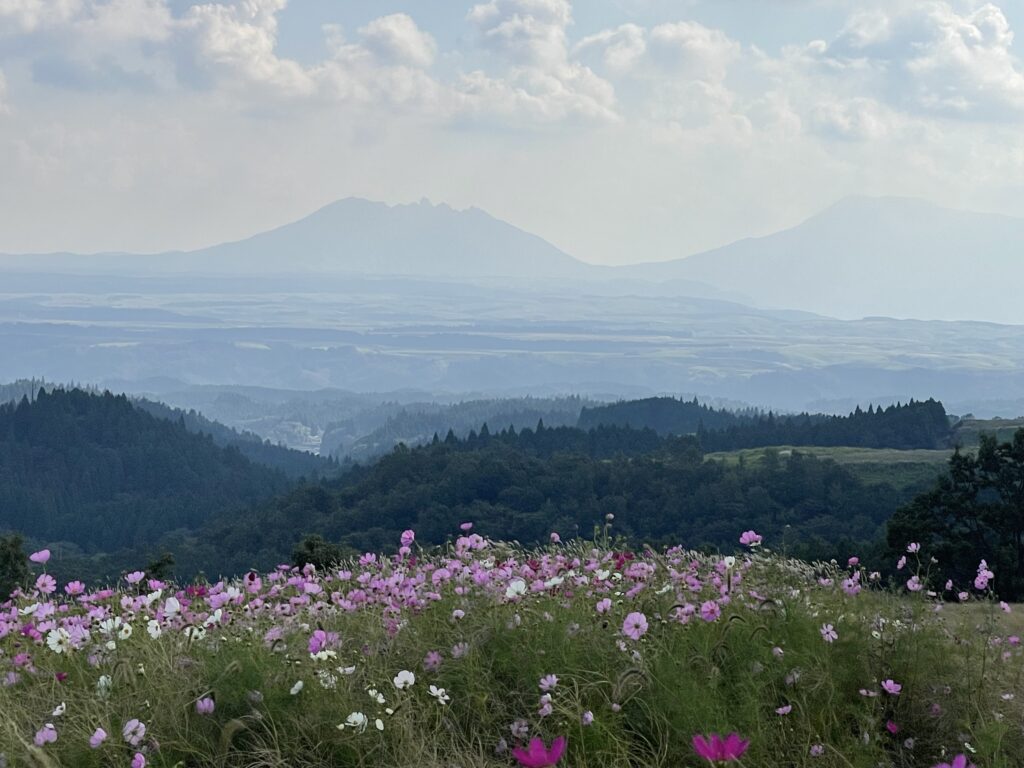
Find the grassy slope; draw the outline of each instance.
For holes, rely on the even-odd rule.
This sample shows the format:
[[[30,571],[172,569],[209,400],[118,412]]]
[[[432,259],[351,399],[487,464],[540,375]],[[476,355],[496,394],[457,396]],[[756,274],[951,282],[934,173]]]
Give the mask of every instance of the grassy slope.
[[[866,483],[888,483],[896,488],[916,489],[929,487],[938,475],[945,471],[952,450],[911,450],[877,449],[853,447],[778,446],[770,449],[760,448],[706,454],[708,459],[737,463],[741,460],[754,466],[764,460],[766,450],[776,450],[782,456],[795,451],[821,459],[830,459],[845,466]]]

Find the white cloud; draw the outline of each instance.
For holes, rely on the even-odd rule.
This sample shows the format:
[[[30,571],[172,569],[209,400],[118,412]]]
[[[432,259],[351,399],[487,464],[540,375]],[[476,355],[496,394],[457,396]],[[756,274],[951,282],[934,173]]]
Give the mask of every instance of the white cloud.
[[[37,29],[65,24],[76,16],[83,6],[82,0],[0,0],[0,35],[33,32]]]
[[[892,23],[888,13],[880,9],[867,9],[856,12],[849,17],[839,35],[839,39],[848,43],[851,48],[859,49],[880,44],[888,41],[892,35]]]
[[[571,6],[568,0],[491,0],[472,7],[466,19],[477,29],[478,38],[485,50],[507,61],[511,66],[495,76],[479,69],[463,76],[458,87],[466,99],[465,106],[471,114],[496,114],[508,117],[521,113],[531,120],[556,121],[572,117],[611,121],[618,120],[614,87],[568,53],[567,29],[572,23]]]
[[[629,71],[640,62],[647,50],[645,29],[635,24],[629,23],[585,37],[574,46],[573,53],[577,55],[584,54],[591,50],[601,50],[604,66],[614,73],[621,73]]]
[[[855,97],[844,100],[826,98],[814,105],[811,116],[813,124],[822,132],[844,139],[873,141],[886,138],[899,127],[901,121],[892,111],[874,99],[862,97]]]
[[[924,107],[963,114],[967,116],[987,114],[994,110],[1007,109],[1018,111],[1024,109],[1024,71],[1011,50],[1015,34],[1002,10],[990,2],[968,13],[960,15],[947,3],[932,3],[925,20],[929,38],[916,44],[905,66],[918,83],[920,104]]]
[[[485,46],[508,57],[518,65],[541,68],[550,68],[564,62],[566,58],[566,29],[572,21],[570,0],[490,0],[473,6],[468,15],[469,21],[475,25]]]
[[[724,80],[732,63],[738,59],[741,53],[741,46],[722,31],[706,27],[696,22],[683,21],[655,26],[650,33],[650,49],[654,57],[660,62],[680,69],[691,78],[713,82],[720,82]]]
[[[427,68],[433,63],[437,48],[436,43],[431,35],[419,29],[413,19],[405,14],[397,13],[375,19],[359,30],[363,45],[385,62]]]
[[[231,4],[210,3],[192,6],[184,17],[183,26],[193,38],[200,67],[211,68],[235,78],[242,84],[266,85],[288,95],[303,96],[313,93],[314,84],[302,66],[295,61],[279,58],[276,52],[277,32],[277,13],[286,7],[288,0],[237,0]]]
[[[173,20],[165,0],[111,0],[102,3],[96,2],[90,3],[89,11],[80,25],[77,31],[99,41],[110,43],[129,41],[163,42],[169,39],[173,30]]]

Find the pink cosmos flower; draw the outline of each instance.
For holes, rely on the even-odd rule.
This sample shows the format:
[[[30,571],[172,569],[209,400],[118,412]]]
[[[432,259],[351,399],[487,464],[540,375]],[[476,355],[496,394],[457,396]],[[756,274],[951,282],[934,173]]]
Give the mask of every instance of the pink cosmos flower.
[[[648,631],[648,622],[646,616],[640,612],[633,612],[627,615],[622,628],[622,634],[634,640],[638,640]]]
[[[762,537],[753,530],[749,530],[742,533],[739,540],[742,545],[752,547],[756,547],[762,543]]]
[[[474,525],[472,522],[464,522],[460,524],[460,529],[465,532],[471,531]]]
[[[215,709],[215,701],[210,697],[205,697],[198,700],[195,705],[197,713],[201,715],[208,715],[213,713]]]
[[[146,760],[145,756],[141,753],[136,752],[132,759],[131,764],[131,768],[145,768],[146,764]]]
[[[737,760],[745,753],[749,746],[749,740],[742,739],[735,731],[723,739],[719,734],[713,733],[707,738],[700,734],[694,735],[692,741],[694,749],[699,756],[711,762],[727,762]]]
[[[430,651],[425,656],[423,664],[425,669],[429,671],[435,671],[440,668],[442,661],[442,655],[437,651]]]
[[[943,763],[933,766],[933,768],[977,768],[973,763],[969,763],[966,754],[959,754],[954,757],[951,763]]]
[[[607,612],[611,609],[612,605],[612,601],[608,598],[602,598],[596,605],[596,609],[597,613],[602,614]]]
[[[907,553],[918,553],[920,550],[920,543],[916,542],[912,542],[907,545]]]
[[[122,733],[124,740],[132,746],[138,746],[142,741],[146,732],[146,726],[137,719],[133,718],[125,723]]]
[[[565,751],[566,741],[565,737],[557,737],[552,743],[550,748],[546,748],[541,738],[535,737],[530,742],[528,749],[516,748],[512,750],[513,755],[523,768],[549,768],[556,765]]]
[[[53,576],[44,573],[38,577],[35,584],[37,589],[43,594],[47,595],[51,594],[56,590],[57,584]]]
[[[550,541],[555,544],[561,543],[560,535],[556,532],[552,532],[550,535]]]
[[[49,560],[51,556],[51,552],[47,549],[43,549],[29,555],[29,560],[34,563],[41,564],[46,564]]]
[[[41,747],[48,743],[56,742],[57,738],[57,732],[52,723],[47,723],[35,734],[34,741],[35,745]]]
[[[594,716],[592,711],[588,710],[583,712],[581,716],[581,724],[584,726],[590,726],[594,721]]]
[[[787,705],[780,707],[775,710],[776,714],[783,716],[788,715],[792,710],[792,705]]]
[[[702,603],[700,610],[700,614],[703,620],[707,622],[712,622],[719,618],[721,611],[719,604],[712,600]]]
[[[810,755],[813,757],[818,757],[824,755],[825,750],[824,745],[820,744],[815,744],[810,747]]]
[[[831,643],[838,639],[838,634],[835,630],[833,624],[823,624],[819,631],[825,641]]]
[[[909,591],[914,592],[918,592],[922,590],[923,586],[919,579],[917,575],[913,575],[906,583],[906,586]]]
[[[106,732],[103,728],[97,728],[90,738],[89,743],[90,748],[96,749],[104,742],[105,742],[108,736]]]
[[[411,529],[406,529],[401,535],[400,539],[402,547],[410,547],[415,540],[415,532]]]
[[[887,679],[882,682],[882,688],[888,693],[895,696],[899,695],[902,689],[902,685],[891,679]]]
[[[558,677],[553,674],[548,674],[540,679],[539,684],[540,689],[544,692],[550,691],[556,688],[558,683]]]
[[[77,580],[67,583],[64,589],[65,593],[70,596],[75,596],[83,594],[85,591],[85,586],[83,582]]]
[[[897,570],[901,570],[905,567],[907,560],[906,556],[901,556],[897,562],[896,566]]]
[[[848,567],[854,567],[860,564],[859,557],[853,556],[848,559]]]
[[[133,571],[135,572],[128,573],[125,577],[125,581],[129,584],[137,584],[141,582],[145,576],[145,573],[142,571]]]
[[[900,728],[899,728],[898,724],[891,720],[886,721],[886,728],[890,733],[894,735],[899,732]]]

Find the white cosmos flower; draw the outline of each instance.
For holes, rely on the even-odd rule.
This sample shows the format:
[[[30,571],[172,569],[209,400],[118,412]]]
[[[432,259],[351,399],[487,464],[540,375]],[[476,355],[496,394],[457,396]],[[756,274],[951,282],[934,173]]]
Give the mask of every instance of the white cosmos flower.
[[[428,691],[429,695],[435,698],[439,704],[443,705],[450,701],[450,697],[444,688],[439,688],[434,685],[430,685]]]
[[[397,689],[402,690],[411,687],[415,682],[415,675],[413,672],[406,670],[401,670],[393,679],[393,684]]]
[[[517,578],[510,581],[506,590],[506,598],[512,599],[526,594],[527,590],[527,586],[525,580]]]
[[[736,558],[733,556],[726,556],[723,560],[726,567],[730,569],[734,567],[736,563]]]
[[[366,729],[368,722],[367,716],[361,712],[352,712],[346,719],[345,723],[343,723],[336,727],[340,730],[347,728],[353,728],[358,732],[362,732]]]
[[[385,697],[377,690],[372,688],[368,690],[368,694],[372,700],[373,700],[378,704],[385,704]]]
[[[354,666],[343,667],[339,667],[335,670],[340,674],[345,676],[349,676],[355,673],[357,667],[353,665]]]
[[[59,654],[70,651],[70,635],[66,629],[62,628],[57,628],[49,632],[47,636],[47,645],[54,653]]]
[[[291,695],[297,695],[303,690],[304,684],[302,680],[298,680],[292,687],[290,690]]]
[[[147,632],[152,639],[158,639],[162,634],[162,629],[159,623],[156,619],[150,619],[147,624]]]
[[[61,704],[53,710],[52,715],[54,717],[60,717],[65,713],[66,709],[66,703],[61,701]]]
[[[125,623],[120,628],[118,632],[118,637],[122,640],[126,640],[131,637],[133,632],[133,628],[131,624]]]
[[[169,618],[178,614],[181,608],[180,603],[177,598],[172,596],[165,601],[163,612]]]
[[[109,696],[112,686],[112,677],[104,674],[99,677],[96,687],[96,693],[99,698],[104,699]]]

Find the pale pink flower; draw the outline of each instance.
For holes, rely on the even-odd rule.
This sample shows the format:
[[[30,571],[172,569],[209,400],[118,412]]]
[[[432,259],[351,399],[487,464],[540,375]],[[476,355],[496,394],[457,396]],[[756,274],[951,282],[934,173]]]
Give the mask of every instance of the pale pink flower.
[[[636,641],[640,639],[648,630],[648,622],[646,616],[640,612],[633,612],[628,614],[623,624],[622,630],[622,634]]]

